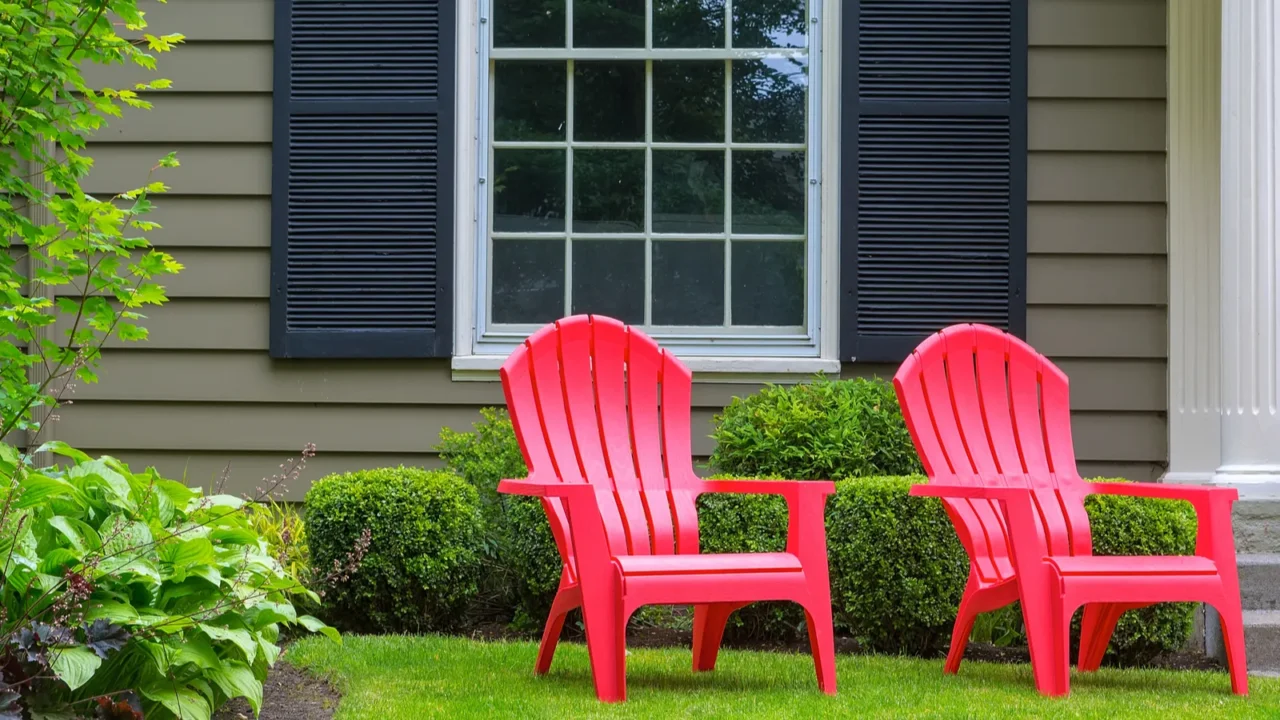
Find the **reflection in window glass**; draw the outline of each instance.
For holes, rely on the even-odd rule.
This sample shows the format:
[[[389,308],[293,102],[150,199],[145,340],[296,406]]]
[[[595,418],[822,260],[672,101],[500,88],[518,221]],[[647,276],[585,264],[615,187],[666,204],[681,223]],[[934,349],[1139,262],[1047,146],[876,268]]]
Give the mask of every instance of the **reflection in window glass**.
[[[789,342],[811,325],[809,293],[816,288],[809,265],[814,191],[809,168],[812,133],[809,34],[817,32],[806,0],[572,0],[492,0],[494,11],[489,63],[491,85],[487,232],[490,240],[484,266],[495,338],[521,332],[567,313],[595,312],[703,342],[714,336],[740,344],[743,336],[771,336]]]
[[[602,314],[630,324],[644,323],[645,271],[645,242],[641,240],[575,240],[572,244],[572,314]]]

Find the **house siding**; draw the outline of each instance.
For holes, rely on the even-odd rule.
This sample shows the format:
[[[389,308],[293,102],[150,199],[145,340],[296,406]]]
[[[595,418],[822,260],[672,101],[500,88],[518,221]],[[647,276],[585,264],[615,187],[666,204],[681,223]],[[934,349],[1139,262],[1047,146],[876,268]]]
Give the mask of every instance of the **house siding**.
[[[503,402],[497,382],[453,382],[447,361],[277,361],[268,356],[270,217],[272,3],[268,0],[187,0],[170,4],[146,3],[152,32],[183,32],[188,44],[160,58],[160,75],[175,81],[148,112],[129,111],[100,134],[89,150],[96,166],[85,186],[94,193],[116,192],[141,183],[157,158],[175,149],[183,165],[160,176],[174,192],[158,199],[155,219],[166,227],[152,237],[188,267],[168,284],[171,303],[149,313],[150,341],[111,349],[104,355],[102,383],[77,387],[73,405],[60,411],[54,435],[87,450],[107,453],[203,484],[216,481],[229,466],[228,490],[249,491],[309,441],[320,448],[304,477],[376,465],[438,463],[431,450],[443,425],[466,429],[484,406]],[[1061,364],[1072,380],[1076,445],[1082,471],[1145,480],[1158,476],[1167,456],[1165,189],[1165,4],[1163,0],[1030,0],[1028,213],[1028,333],[1030,342]],[[754,391],[752,385],[698,384],[694,393],[695,454],[710,453],[709,420],[734,396]],[[91,80],[120,85],[145,79],[140,70],[92,69]],[[845,365],[844,375],[892,375],[894,366]],[[289,489],[293,498],[305,491],[305,481]]]

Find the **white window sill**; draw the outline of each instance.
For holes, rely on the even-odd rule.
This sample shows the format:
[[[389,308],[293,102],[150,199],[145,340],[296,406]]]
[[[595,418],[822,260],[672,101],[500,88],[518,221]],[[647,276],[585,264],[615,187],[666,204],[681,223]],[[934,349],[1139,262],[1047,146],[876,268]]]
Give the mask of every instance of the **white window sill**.
[[[681,361],[692,371],[696,382],[728,383],[803,382],[819,372],[838,376],[841,366],[840,361],[832,358],[738,357],[680,357]],[[469,355],[452,357],[452,379],[456,381],[499,381],[498,370],[506,360],[506,356],[490,355]]]

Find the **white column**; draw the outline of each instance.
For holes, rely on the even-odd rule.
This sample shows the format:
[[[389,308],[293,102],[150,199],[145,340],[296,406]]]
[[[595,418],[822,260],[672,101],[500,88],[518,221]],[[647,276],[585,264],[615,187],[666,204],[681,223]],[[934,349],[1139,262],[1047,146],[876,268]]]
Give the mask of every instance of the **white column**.
[[[1220,438],[1219,361],[1220,351],[1219,180],[1221,41],[1221,9],[1219,0],[1170,0],[1168,4],[1168,165],[1169,361],[1169,470],[1164,479],[1171,482],[1210,483],[1221,462]]]
[[[1280,38],[1280,10],[1274,0],[1222,0],[1222,17],[1220,310],[1221,324],[1221,461],[1212,481],[1240,487],[1242,495],[1280,495],[1280,367],[1276,344],[1280,339],[1277,281],[1280,271],[1280,255],[1277,251],[1280,132],[1276,104],[1280,98],[1277,42]]]

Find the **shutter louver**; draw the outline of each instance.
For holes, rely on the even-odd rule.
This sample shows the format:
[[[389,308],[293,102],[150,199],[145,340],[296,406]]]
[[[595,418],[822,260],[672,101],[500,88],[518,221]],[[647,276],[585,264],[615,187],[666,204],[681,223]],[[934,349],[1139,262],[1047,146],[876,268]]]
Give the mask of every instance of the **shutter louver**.
[[[845,6],[844,125],[842,140],[842,360],[898,362],[929,333],[958,322],[980,322],[1025,335],[1026,89],[1026,6],[1021,0],[861,0]]]
[[[398,358],[449,356],[452,343],[452,153],[453,15],[451,2],[420,0],[277,0],[275,103],[273,165],[272,353],[273,357]]]

